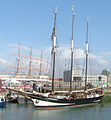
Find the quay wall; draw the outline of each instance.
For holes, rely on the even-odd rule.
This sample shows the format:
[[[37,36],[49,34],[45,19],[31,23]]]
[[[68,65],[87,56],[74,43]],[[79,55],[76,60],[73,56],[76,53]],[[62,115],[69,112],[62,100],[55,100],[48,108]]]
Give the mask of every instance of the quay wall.
[[[111,96],[111,88],[105,88],[104,91],[105,96]]]

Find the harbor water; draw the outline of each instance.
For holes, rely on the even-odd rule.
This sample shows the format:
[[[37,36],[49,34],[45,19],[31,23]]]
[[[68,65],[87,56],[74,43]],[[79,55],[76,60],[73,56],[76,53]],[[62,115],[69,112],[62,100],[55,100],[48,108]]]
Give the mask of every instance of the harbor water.
[[[98,104],[94,106],[83,107],[75,108],[66,109],[50,110],[35,110],[35,106],[34,108],[33,104],[10,104],[8,103],[6,107],[1,109],[0,110],[0,120],[110,120],[111,118],[111,103],[106,104],[100,103],[102,104]]]

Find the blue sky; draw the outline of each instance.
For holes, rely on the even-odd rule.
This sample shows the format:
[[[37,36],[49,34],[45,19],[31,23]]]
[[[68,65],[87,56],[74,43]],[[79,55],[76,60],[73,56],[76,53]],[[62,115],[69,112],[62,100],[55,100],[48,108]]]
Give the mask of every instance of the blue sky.
[[[95,56],[99,56],[105,60],[111,60],[111,49],[110,45],[111,41],[111,12],[111,1],[109,0],[0,0],[0,46],[1,44],[0,51],[0,58],[3,59],[7,58],[11,53],[9,51],[13,51],[13,46],[11,49],[10,44],[18,44],[19,42],[24,46],[30,47],[31,46],[35,49],[36,49],[40,50],[45,48],[46,47],[51,45],[51,37],[53,25],[54,15],[54,10],[57,5],[58,10],[57,17],[56,33],[57,35],[58,45],[70,45],[71,41],[71,35],[72,13],[72,6],[75,6],[75,16],[74,31],[75,47],[78,48],[84,49],[84,45],[86,38],[86,21],[87,15],[89,18],[89,38],[90,50]]]

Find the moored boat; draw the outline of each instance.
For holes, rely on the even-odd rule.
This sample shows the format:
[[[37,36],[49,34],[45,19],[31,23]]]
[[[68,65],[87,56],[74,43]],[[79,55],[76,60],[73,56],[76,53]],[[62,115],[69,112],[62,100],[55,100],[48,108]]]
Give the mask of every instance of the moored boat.
[[[71,56],[71,69],[70,86],[70,90],[68,91],[54,91],[54,86],[55,68],[55,61],[56,45],[56,33],[55,35],[56,20],[57,10],[55,11],[54,24],[52,35],[52,40],[53,44],[52,51],[52,67],[53,65],[52,72],[52,89],[50,93],[42,93],[32,92],[34,93],[28,92],[17,90],[15,90],[11,88],[6,88],[8,89],[17,92],[22,95],[28,98],[31,98],[37,110],[38,109],[56,109],[65,108],[78,107],[85,106],[94,105],[98,103],[102,100],[103,96],[104,96],[103,91],[101,86],[96,88],[88,89],[87,86],[87,74],[88,56],[88,24],[88,20],[87,23],[87,28],[86,45],[86,64],[85,81],[85,88],[82,90],[80,90],[72,91],[72,76],[73,60],[74,46],[73,33],[74,15],[74,9],[73,7],[73,11],[72,28],[72,39]]]
[[[7,95],[7,101],[13,103],[18,103],[17,96],[18,95]]]
[[[7,104],[6,99],[4,96],[0,96],[0,108],[4,107],[5,105],[6,107],[6,102]]]
[[[74,9],[73,7],[73,11],[72,26],[72,40],[71,57],[71,71],[70,86],[70,90],[68,92],[62,91],[58,92],[54,91],[54,83],[55,67],[55,60],[56,44],[56,36],[55,32],[56,18],[57,11],[55,11],[54,25],[53,29],[52,38],[53,45],[52,50],[53,62],[52,85],[52,91],[51,93],[43,94],[37,94],[29,95],[29,97],[31,97],[34,104],[37,110],[38,109],[56,109],[65,108],[78,107],[85,106],[94,105],[100,102],[102,99],[104,95],[101,86],[96,88],[88,89],[87,88],[87,72],[88,56],[88,20],[87,23],[87,28],[86,45],[86,64],[85,81],[85,88],[84,90],[76,91],[72,91],[72,76],[73,60],[74,45],[73,34],[73,28],[74,20],[75,12],[74,14]]]
[[[85,106],[94,105],[101,101],[101,99],[102,99],[104,95],[102,91],[102,88],[101,87],[97,87],[99,88],[95,88],[87,91],[86,92],[82,91],[71,91],[73,92],[69,94],[71,95],[67,95],[70,93],[65,93],[65,96],[64,94],[63,96],[63,91],[61,91],[62,94],[58,95],[59,94],[55,92],[55,95],[52,96],[51,94],[47,94],[47,97],[46,94],[42,94],[37,96],[38,95],[34,96],[31,96],[32,99],[37,110],[38,109],[54,109],[67,108],[78,107]]]
[[[0,79],[0,108],[4,107],[5,106],[7,102],[6,101],[6,89],[4,88],[2,88],[2,83]]]

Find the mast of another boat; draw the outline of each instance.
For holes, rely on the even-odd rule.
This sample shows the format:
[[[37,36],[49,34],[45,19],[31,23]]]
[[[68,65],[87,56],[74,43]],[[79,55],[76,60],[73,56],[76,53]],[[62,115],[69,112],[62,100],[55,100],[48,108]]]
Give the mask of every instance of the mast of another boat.
[[[74,20],[75,13],[74,8],[73,6],[72,8],[73,12],[72,21],[72,41],[71,54],[71,72],[70,85],[70,93],[72,90],[72,83],[73,77],[72,73],[73,67],[73,58],[74,50],[74,46],[73,33]]]
[[[87,88],[87,79],[88,67],[88,54],[89,50],[88,43],[88,24],[89,22],[87,17],[87,28],[86,41],[86,64],[85,77],[85,91]]]
[[[52,36],[51,40],[52,40],[53,45],[52,50],[53,64],[53,69],[52,72],[53,70],[52,77],[52,94],[54,91],[54,84],[55,70],[55,59],[56,45],[56,36],[55,32],[56,22],[57,8],[56,7],[55,11],[54,24]]]

